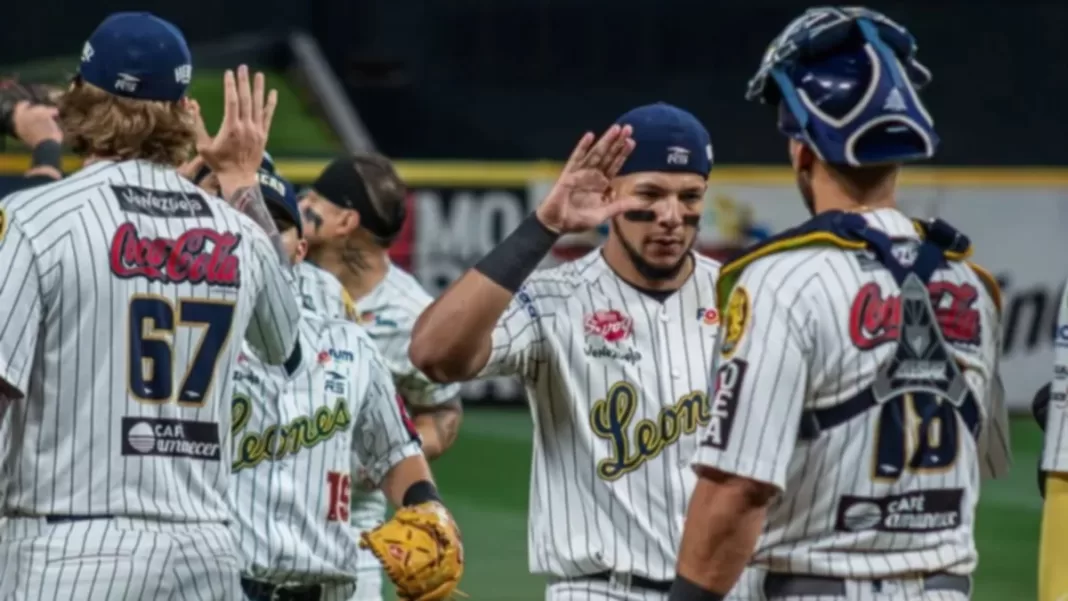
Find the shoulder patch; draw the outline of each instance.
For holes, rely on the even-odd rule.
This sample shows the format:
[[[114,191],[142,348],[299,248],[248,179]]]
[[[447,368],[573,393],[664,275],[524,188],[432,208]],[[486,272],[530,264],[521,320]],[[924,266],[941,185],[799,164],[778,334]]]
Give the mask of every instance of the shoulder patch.
[[[724,335],[720,350],[723,357],[728,358],[733,355],[744,335],[749,325],[751,314],[751,303],[748,291],[744,286],[740,285],[734,287],[729,298],[723,320]]]
[[[866,221],[859,214],[834,211],[820,214],[798,226],[784,231],[746,249],[730,259],[722,265],[717,286],[717,299],[719,299],[721,315],[725,310],[725,301],[730,295],[732,289],[746,267],[757,260],[776,253],[812,246],[831,246],[851,250],[859,250],[867,247],[867,243],[852,232],[866,227]]]
[[[0,242],[2,242],[5,236],[7,230],[8,222],[6,212],[4,208],[0,206]]]

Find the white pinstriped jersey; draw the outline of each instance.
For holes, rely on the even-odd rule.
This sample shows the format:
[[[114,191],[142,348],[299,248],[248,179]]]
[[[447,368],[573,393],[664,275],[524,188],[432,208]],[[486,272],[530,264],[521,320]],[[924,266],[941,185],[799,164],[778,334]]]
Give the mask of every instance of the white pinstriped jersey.
[[[661,303],[618,278],[597,250],[576,261],[532,274],[493,330],[493,351],[481,375],[519,375],[524,382],[530,399],[535,432],[530,504],[529,553],[532,572],[572,578],[610,570],[664,581],[672,579],[688,499],[697,480],[687,464],[697,447],[697,429],[710,419],[706,395],[719,322],[714,289],[719,263],[697,256],[693,276],[677,291]]]
[[[366,295],[356,300],[357,318],[377,346],[392,374],[398,392],[409,407],[431,407],[460,398],[461,384],[439,384],[429,379],[411,363],[408,352],[414,325],[420,314],[434,301],[413,276],[390,263],[384,279]],[[361,477],[354,481],[352,512],[352,525],[358,531],[369,530],[385,520],[387,504],[384,494],[372,485],[369,479]],[[378,571],[382,566],[369,550],[361,550],[359,562],[362,569]]]
[[[1054,362],[1051,380],[1050,399],[1045,430],[1042,470],[1056,472],[1068,472],[1068,285],[1062,290],[1057,320],[1054,344]]]
[[[769,509],[767,525],[754,555],[754,563],[771,571],[848,578],[883,578],[910,573],[946,571],[968,575],[976,564],[973,528],[981,472],[1000,476],[1009,464],[1007,417],[997,374],[1001,317],[987,287],[967,262],[952,262],[935,272],[927,287],[899,286],[886,268],[869,253],[821,246],[779,252],[756,260],[743,270],[724,314],[723,348],[712,405],[713,418],[694,462],[771,484],[784,491]],[[801,433],[802,412],[840,406],[871,391],[876,406],[812,437]],[[893,208],[863,213],[869,224],[900,241],[894,251],[904,258],[919,244],[914,222]],[[913,388],[905,395],[897,387],[902,378],[947,384],[944,398]],[[937,325],[924,320],[916,306],[930,299]],[[976,425],[982,427],[978,441],[971,433]]]
[[[351,322],[303,312],[302,347],[310,350],[303,365],[288,381],[283,369],[262,364],[251,351],[242,354],[238,364],[233,405],[235,523],[238,539],[248,563],[247,574],[254,579],[278,583],[350,581],[356,577],[358,541],[349,524],[351,480],[357,458],[367,477],[377,484],[401,460],[421,453],[414,429],[400,405],[387,367],[365,332]]]
[[[211,197],[170,169],[142,161],[99,162],[61,181],[14,194],[4,200],[0,263],[8,270],[0,290],[0,377],[26,395],[10,407],[11,434],[4,460],[7,475],[4,513],[142,516],[177,521],[228,521],[230,397],[232,368],[243,336],[273,363],[282,363],[292,350],[300,315],[289,275],[279,264],[277,252],[259,227],[218,198]]]

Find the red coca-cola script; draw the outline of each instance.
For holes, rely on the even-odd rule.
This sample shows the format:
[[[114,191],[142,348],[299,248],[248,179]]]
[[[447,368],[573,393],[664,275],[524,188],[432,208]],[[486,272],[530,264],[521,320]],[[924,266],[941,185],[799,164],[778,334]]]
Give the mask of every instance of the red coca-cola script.
[[[240,235],[228,232],[220,232],[205,228],[195,228],[187,231],[175,239],[141,237],[133,222],[120,225],[113,238],[110,251],[110,263],[113,274],[123,278],[140,278],[167,283],[205,283],[217,286],[237,287],[240,283],[240,262],[234,251],[242,239]]]
[[[623,340],[633,333],[633,319],[617,310],[600,310],[585,316],[585,334],[598,336],[609,342],[617,342]]]
[[[899,340],[902,313],[900,296],[884,297],[878,284],[868,283],[862,287],[852,303],[849,322],[850,336],[854,344],[861,349],[868,350],[887,342]],[[928,285],[936,320],[947,342],[980,344],[980,313],[975,307],[979,292],[971,285],[963,285],[947,282],[936,282]]]

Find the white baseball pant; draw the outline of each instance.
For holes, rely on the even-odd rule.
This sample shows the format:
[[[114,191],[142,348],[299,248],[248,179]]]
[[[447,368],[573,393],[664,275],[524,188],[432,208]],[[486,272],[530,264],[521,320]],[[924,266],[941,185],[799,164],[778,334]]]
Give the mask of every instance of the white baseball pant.
[[[812,583],[808,586],[784,586],[781,594],[769,594],[765,581],[765,574],[759,570],[748,568],[725,601],[969,601],[971,594],[962,590],[954,590],[965,587],[957,586],[931,590],[931,583],[940,581],[928,579],[926,584],[924,577],[889,579],[883,579],[878,581],[845,579],[832,586],[841,590],[831,591],[821,591],[820,583]],[[959,581],[959,577],[951,577]]]
[[[0,599],[7,601],[124,601],[130,599],[160,599],[178,601],[230,601],[241,598],[239,553],[229,527],[223,524],[191,524],[124,518],[51,521],[45,518],[10,517],[0,531]]]
[[[375,569],[373,570],[361,570],[357,573],[356,586],[356,591],[348,601],[383,601],[383,573],[381,569]]]
[[[575,579],[569,580],[551,581],[546,590],[545,601],[667,601],[667,593],[630,586],[621,583],[590,579]]]

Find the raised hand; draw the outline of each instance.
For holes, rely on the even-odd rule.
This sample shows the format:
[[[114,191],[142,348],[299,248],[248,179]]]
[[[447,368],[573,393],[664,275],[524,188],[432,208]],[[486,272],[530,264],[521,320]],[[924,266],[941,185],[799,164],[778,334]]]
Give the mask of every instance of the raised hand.
[[[610,195],[610,181],[619,171],[635,146],[630,126],[613,125],[595,142],[595,135],[588,132],[579,141],[555,184],[536,212],[538,219],[547,227],[559,233],[582,232],[593,228],[613,217],[627,211],[640,209],[645,206],[640,200],[631,198],[614,200]]]
[[[248,66],[241,65],[236,72],[227,70],[224,76],[224,117],[219,130],[214,138],[207,135],[205,130],[202,135],[198,135],[198,152],[210,168],[221,177],[237,175],[255,175],[262,161],[274,112],[277,105],[277,93],[274,89],[265,94],[265,76],[257,72],[250,83]]]

